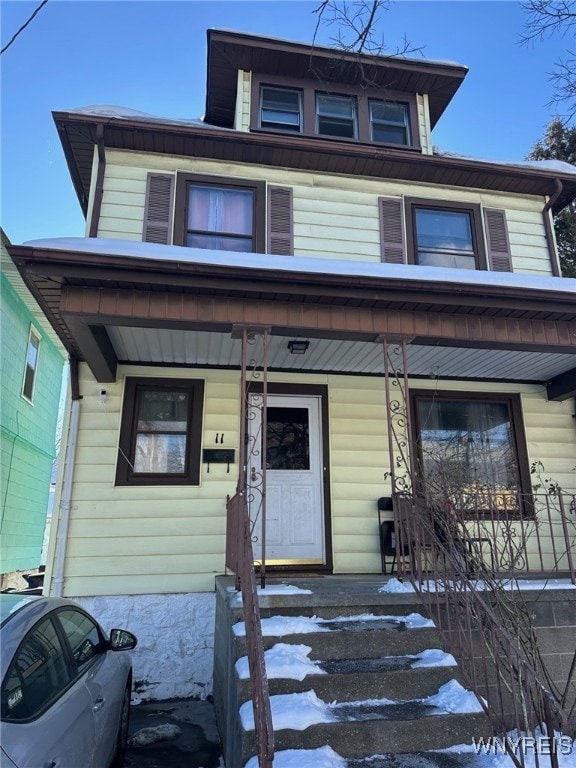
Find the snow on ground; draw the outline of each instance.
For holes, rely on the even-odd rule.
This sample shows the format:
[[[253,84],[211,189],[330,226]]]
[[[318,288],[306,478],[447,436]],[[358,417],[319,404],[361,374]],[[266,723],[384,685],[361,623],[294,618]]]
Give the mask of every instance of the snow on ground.
[[[516,589],[524,591],[528,590],[535,591],[565,589],[576,589],[576,586],[566,579],[546,579],[540,580],[518,579],[504,579],[496,583],[497,587],[504,590],[509,590]],[[416,591],[410,582],[401,582],[396,578],[392,578],[380,587],[378,591],[385,593],[412,593]],[[438,592],[444,591],[444,585],[442,581],[437,582],[431,579],[421,582],[421,591]],[[471,582],[474,588],[479,591],[486,591],[493,587],[480,580]]]
[[[263,636],[281,636],[293,634],[305,634],[309,633],[337,631],[324,626],[328,623],[341,623],[357,621],[361,622],[380,621],[386,621],[405,624],[407,628],[413,629],[431,627],[435,626],[432,620],[428,619],[417,613],[413,613],[406,616],[363,614],[352,616],[344,616],[328,619],[319,618],[315,616],[311,617],[302,616],[296,617],[279,615],[261,620]],[[235,636],[245,636],[245,622],[237,622],[232,628]]]
[[[317,768],[346,768],[348,762],[328,746],[324,746],[320,748],[312,750],[288,750],[277,752],[274,758],[274,768]],[[258,768],[258,757],[253,757],[246,763],[245,768]]]
[[[363,707],[386,706],[399,703],[398,701],[387,699],[371,699],[363,701],[327,703],[317,697],[315,691],[311,690],[303,693],[284,694],[271,696],[270,700],[274,730],[290,729],[295,730],[304,730],[311,725],[357,719],[354,715],[349,713],[351,709],[357,708],[359,718]],[[474,693],[465,689],[455,680],[451,680],[440,688],[437,693],[424,699],[409,700],[436,707],[436,714],[457,713],[471,713],[483,711]],[[243,728],[247,730],[254,730],[254,717],[252,701],[248,700],[240,708],[240,715]],[[338,713],[340,708],[345,708],[348,714],[342,718]]]
[[[317,663],[308,658],[312,648],[305,645],[293,645],[282,643],[277,643],[272,648],[265,652],[265,658],[266,672],[268,679],[292,679],[302,681],[308,675],[327,674]],[[235,667],[240,679],[250,679],[248,657],[244,656],[237,660]]]

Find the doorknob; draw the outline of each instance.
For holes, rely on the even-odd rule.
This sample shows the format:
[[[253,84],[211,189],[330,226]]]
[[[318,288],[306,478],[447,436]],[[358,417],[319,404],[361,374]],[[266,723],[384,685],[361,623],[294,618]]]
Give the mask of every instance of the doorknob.
[[[251,470],[251,482],[255,483],[257,480],[257,475],[255,467],[253,466]]]

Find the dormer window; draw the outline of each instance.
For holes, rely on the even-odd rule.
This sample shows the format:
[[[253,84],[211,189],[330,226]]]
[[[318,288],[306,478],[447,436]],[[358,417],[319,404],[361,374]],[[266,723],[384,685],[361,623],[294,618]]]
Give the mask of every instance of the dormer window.
[[[369,100],[369,112],[371,141],[393,144],[410,145],[409,105],[407,103],[376,100]]]
[[[325,94],[316,94],[317,134],[349,138],[357,138],[357,115],[355,98],[347,96],[337,96]]]
[[[260,127],[297,132],[302,132],[302,105],[301,92],[294,89],[283,89],[263,86],[261,90],[260,117]]]
[[[416,94],[400,91],[366,88],[344,84],[334,84],[334,90],[328,91],[315,80],[302,78],[294,79],[278,76],[261,76],[255,73],[251,81],[250,130],[293,134],[311,138],[318,137],[331,141],[372,143],[395,149],[420,150],[420,144],[418,112]]]

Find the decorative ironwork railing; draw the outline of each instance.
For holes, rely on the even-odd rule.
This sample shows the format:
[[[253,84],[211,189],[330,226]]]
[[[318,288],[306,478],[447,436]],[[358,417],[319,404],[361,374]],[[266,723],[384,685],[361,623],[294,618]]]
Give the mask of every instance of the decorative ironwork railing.
[[[574,496],[564,494],[519,496],[483,494],[473,502],[468,497],[458,511],[451,505],[439,505],[398,493],[394,497],[399,574],[409,577],[434,619],[449,649],[457,657],[467,683],[481,698],[485,711],[517,766],[524,766],[526,755],[513,749],[505,736],[511,729],[531,737],[543,724],[550,738],[557,732],[573,735],[576,728],[576,704],[572,679],[576,674],[576,653],[573,658],[566,685],[560,689],[540,651],[532,610],[517,586],[520,576],[567,577],[575,584],[576,508]],[[554,768],[558,767],[558,755],[551,749],[550,760]]]
[[[260,768],[272,768],[274,757],[274,737],[268,683],[266,671],[256,579],[253,545],[256,539],[255,526],[259,524],[259,547],[261,584],[265,584],[266,465],[261,456],[263,435],[266,430],[267,370],[267,342],[269,329],[261,327],[255,328],[234,328],[233,335],[242,341],[239,474],[236,495],[227,499],[226,554],[225,566],[236,575],[236,588],[241,591],[245,624],[257,753]],[[259,416],[259,430],[249,430],[247,422]],[[258,381],[257,403],[252,402],[252,389],[250,385]],[[261,344],[260,355],[254,352],[257,343]],[[253,461],[259,456],[257,471]]]
[[[226,566],[236,574],[237,588],[241,589],[245,624],[255,729],[256,745],[260,768],[272,768],[274,756],[274,738],[268,684],[265,666],[264,651],[252,547],[250,524],[246,499],[244,493],[238,493],[227,499]]]

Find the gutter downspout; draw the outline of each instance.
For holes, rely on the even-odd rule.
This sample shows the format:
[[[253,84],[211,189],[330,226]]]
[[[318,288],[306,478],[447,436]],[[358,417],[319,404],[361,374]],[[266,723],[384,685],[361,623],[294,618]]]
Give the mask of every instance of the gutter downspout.
[[[104,141],[104,126],[100,122],[96,127],[96,134],[98,153],[98,165],[93,204],[92,208],[89,232],[88,236],[92,238],[97,237],[99,223],[103,196],[104,179],[106,164]]]
[[[555,190],[543,208],[542,213],[547,242],[548,244],[553,275],[558,277],[562,276],[557,248],[554,246],[555,240],[549,212],[552,207],[560,195],[563,189],[562,183],[558,177],[555,181]]]
[[[57,597],[61,597],[63,593],[64,573],[72,493],[74,465],[79,427],[80,405],[78,374],[78,362],[77,358],[70,358],[70,371],[72,400],[70,408],[70,415],[66,445],[66,453],[63,476],[62,491],[59,506],[60,512],[54,558],[54,565],[50,593]]]

